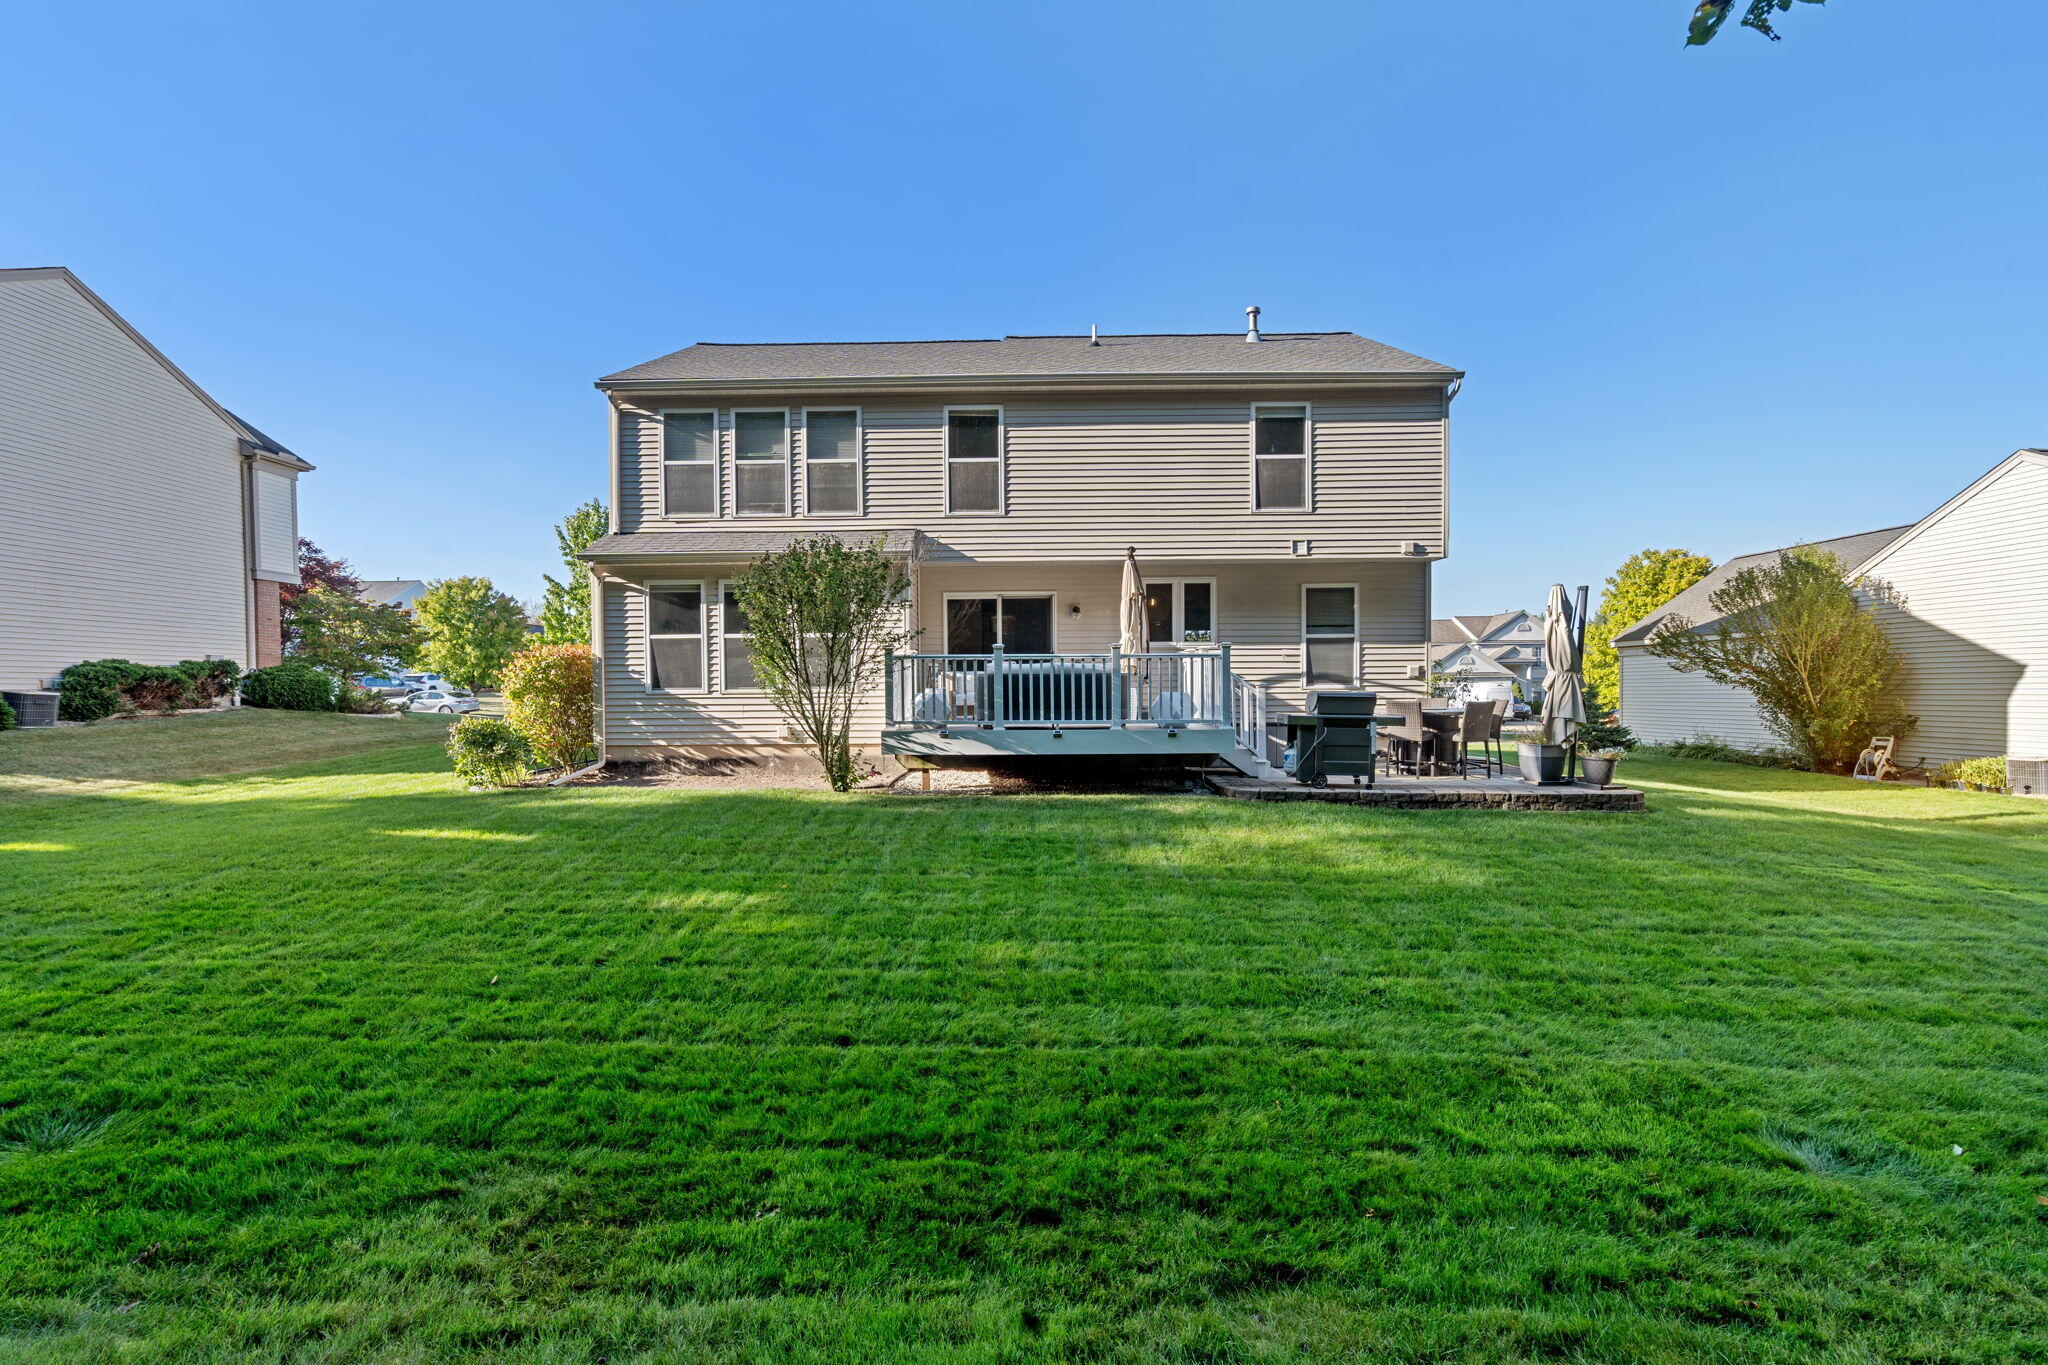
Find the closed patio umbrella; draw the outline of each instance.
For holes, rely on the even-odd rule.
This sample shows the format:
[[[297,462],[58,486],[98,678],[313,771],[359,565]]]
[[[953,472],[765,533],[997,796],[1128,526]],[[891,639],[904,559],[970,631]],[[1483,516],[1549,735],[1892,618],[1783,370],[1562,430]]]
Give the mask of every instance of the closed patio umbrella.
[[[1546,659],[1549,669],[1545,683],[1541,714],[1546,743],[1568,744],[1575,736],[1579,725],[1587,719],[1582,695],[1581,662],[1576,651],[1573,613],[1563,585],[1553,585],[1550,591],[1545,618]]]
[[[1125,654],[1145,654],[1149,649],[1145,585],[1135,558],[1135,547],[1129,547],[1123,564],[1120,648]]]

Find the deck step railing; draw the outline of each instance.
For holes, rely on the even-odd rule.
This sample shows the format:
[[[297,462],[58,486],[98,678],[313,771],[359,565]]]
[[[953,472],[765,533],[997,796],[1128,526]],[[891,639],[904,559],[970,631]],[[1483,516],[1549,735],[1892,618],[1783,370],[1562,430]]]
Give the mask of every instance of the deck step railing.
[[[998,647],[985,654],[896,654],[888,662],[885,722],[891,726],[943,728],[1236,727],[1228,645],[1211,650],[1131,654],[1117,650],[1053,654],[1008,654]]]

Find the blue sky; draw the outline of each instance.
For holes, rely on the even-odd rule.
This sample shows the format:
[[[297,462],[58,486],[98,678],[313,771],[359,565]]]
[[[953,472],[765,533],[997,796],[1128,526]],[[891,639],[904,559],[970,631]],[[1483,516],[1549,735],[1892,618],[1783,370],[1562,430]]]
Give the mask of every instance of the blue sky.
[[[2017,446],[2048,443],[2048,126],[2037,88],[2048,6],[1979,0],[1946,26],[1910,0],[1846,0],[1794,9],[1778,45],[1732,28],[1704,51],[1680,47],[1688,0],[1027,5],[37,5],[10,14],[0,265],[68,264],[216,396],[321,466],[304,487],[303,529],[373,578],[483,573],[527,597],[553,562],[552,521],[603,486],[605,420],[592,378],[695,341],[978,336],[1017,332],[1232,330],[1255,302],[1271,330],[1352,329],[1470,371],[1454,412],[1452,557],[1437,571],[1439,611],[1534,605],[1553,579],[1595,584],[1633,549],[1682,544],[1717,557],[1915,519]]]

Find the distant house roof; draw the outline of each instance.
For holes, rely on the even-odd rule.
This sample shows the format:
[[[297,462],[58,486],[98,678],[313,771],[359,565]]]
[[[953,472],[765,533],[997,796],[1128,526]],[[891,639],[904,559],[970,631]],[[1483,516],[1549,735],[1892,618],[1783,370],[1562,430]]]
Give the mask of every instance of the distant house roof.
[[[396,606],[410,610],[427,585],[422,580],[367,580],[360,583],[358,595],[364,601]]]
[[[1517,617],[1527,616],[1540,618],[1540,613],[1517,610],[1511,610],[1490,615],[1464,615],[1432,620],[1430,642],[1436,644],[1449,644],[1484,641],[1486,636]]]
[[[65,267],[0,268],[0,284],[59,279],[72,288],[204,405],[215,413],[252,449],[300,471],[310,471],[315,467],[221,405],[173,363],[124,318]]]
[[[1460,371],[1349,332],[1267,334],[1255,345],[1239,334],[1161,334],[1103,335],[1092,345],[1089,336],[1009,336],[987,339],[873,342],[728,343],[702,342],[598,380],[599,387],[672,381],[713,382],[1039,377],[1190,376],[1413,376],[1441,382],[1460,377]]]
[[[608,561],[654,557],[749,557],[781,550],[798,540],[818,537],[820,532],[800,529],[787,531],[761,530],[650,532],[605,535],[590,544],[579,556],[587,561]],[[912,529],[888,529],[871,532],[832,533],[839,539],[853,543],[879,542],[885,553],[908,555],[920,548],[922,533]]]
[[[1722,618],[1712,605],[1710,597],[1744,569],[1766,565],[1790,549],[1812,549],[1831,553],[1847,572],[1857,567],[1912,529],[1911,525],[1896,527],[1745,555],[1726,561],[1661,607],[1612,637],[1615,645],[1645,642],[1658,625],[1669,617],[1684,617],[1697,628]]]

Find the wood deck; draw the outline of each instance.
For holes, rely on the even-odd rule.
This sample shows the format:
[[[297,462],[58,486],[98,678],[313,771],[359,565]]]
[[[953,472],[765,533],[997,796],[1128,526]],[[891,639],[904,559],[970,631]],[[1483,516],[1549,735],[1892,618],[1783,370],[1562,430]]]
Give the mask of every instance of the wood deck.
[[[1446,777],[1381,776],[1375,786],[1353,785],[1350,778],[1333,778],[1327,787],[1316,789],[1288,779],[1270,780],[1211,770],[1201,775],[1217,793],[1237,799],[1267,801],[1310,801],[1402,809],[1580,811],[1638,812],[1646,808],[1642,791],[1619,786],[1604,789],[1587,785],[1539,786],[1522,781],[1518,775],[1462,778]]]

